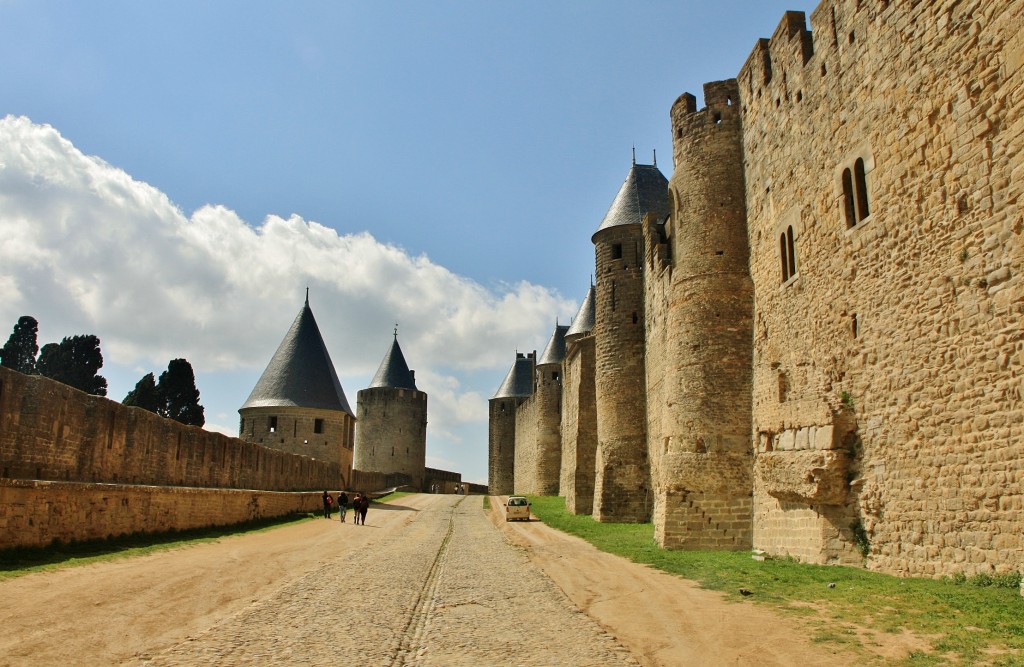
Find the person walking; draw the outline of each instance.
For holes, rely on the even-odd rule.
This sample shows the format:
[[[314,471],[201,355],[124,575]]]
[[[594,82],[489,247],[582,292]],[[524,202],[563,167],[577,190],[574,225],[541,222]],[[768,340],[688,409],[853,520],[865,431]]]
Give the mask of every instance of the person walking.
[[[360,516],[360,524],[365,526],[365,520],[369,505],[369,500],[366,496],[362,496],[359,510]]]
[[[348,505],[348,499],[346,494],[344,491],[340,491],[338,498],[338,504],[340,516],[340,522],[344,524]]]
[[[327,491],[324,489],[322,496],[323,509],[324,513],[324,518],[330,519],[330,514],[331,498]]]
[[[362,501],[362,497],[361,493],[357,493],[353,499],[352,505],[353,513],[353,523],[357,525],[359,524],[360,514],[360,509]]]

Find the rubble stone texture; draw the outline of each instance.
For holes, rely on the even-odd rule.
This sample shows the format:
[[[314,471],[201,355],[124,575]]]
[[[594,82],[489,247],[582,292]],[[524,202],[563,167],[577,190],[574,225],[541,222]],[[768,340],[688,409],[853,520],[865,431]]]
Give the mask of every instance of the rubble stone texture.
[[[670,109],[675,168],[669,187],[671,213],[644,219],[641,238],[601,239],[600,234],[624,234],[632,228],[610,228],[596,234],[598,312],[595,343],[597,458],[593,513],[600,520],[639,520],[644,507],[618,507],[615,498],[637,497],[649,475],[656,539],[665,546],[681,548],[753,548],[814,563],[851,563],[903,575],[999,573],[1024,569],[1024,293],[1021,276],[1024,224],[1018,202],[1024,185],[1024,5],[1010,0],[937,0],[913,3],[826,0],[809,16],[787,11],[770,38],[759,40],[735,79],[706,84],[703,109],[686,93]],[[572,466],[586,465],[571,443],[587,414],[585,393],[572,383],[590,372],[570,350],[564,368],[562,489],[569,507],[586,512]],[[601,248],[621,242],[625,257],[643,258],[627,272]],[[623,307],[640,318],[631,330],[620,317]]]

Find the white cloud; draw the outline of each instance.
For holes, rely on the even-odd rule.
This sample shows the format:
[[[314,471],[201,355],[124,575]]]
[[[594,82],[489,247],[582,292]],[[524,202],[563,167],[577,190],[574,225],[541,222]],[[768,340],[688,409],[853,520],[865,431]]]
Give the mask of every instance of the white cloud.
[[[255,229],[223,206],[207,205],[188,217],[161,192],[94,157],[84,155],[53,128],[10,115],[0,121],[0,291],[0,324],[31,312],[48,332],[88,332],[100,334],[106,355],[123,365],[165,364],[168,359],[182,355],[204,371],[263,366],[301,306],[306,285],[311,287],[311,304],[340,373],[371,373],[382,358],[394,321],[400,322],[400,339],[413,366],[464,369],[506,366],[514,348],[542,336],[558,313],[572,313],[574,304],[548,289],[524,282],[492,290],[400,248],[380,243],[367,233],[339,235],[335,230],[295,215],[287,219],[270,215]]]
[[[31,314],[40,321],[40,344],[78,333],[98,334],[107,363],[159,372],[171,358],[187,357],[198,374],[262,370],[302,305],[306,286],[311,287],[310,302],[339,374],[350,377],[373,374],[390,343],[392,326],[399,322],[399,339],[421,387],[430,394],[430,448],[450,460],[460,449],[481,443],[461,443],[460,426],[478,434],[486,419],[486,399],[479,387],[465,387],[460,373],[493,368],[495,389],[513,361],[513,351],[546,342],[556,316],[567,318],[575,313],[575,304],[551,290],[525,282],[489,288],[401,248],[379,242],[369,233],[339,235],[334,229],[294,215],[286,219],[271,215],[254,228],[224,206],[207,205],[187,216],[160,191],[93,156],[85,156],[51,127],[8,115],[0,121],[0,324],[12,327],[20,315]],[[238,405],[217,405],[212,414],[230,414]],[[353,406],[357,387],[345,387]],[[202,387],[207,406],[217,399]],[[231,433],[234,426],[210,426]]]

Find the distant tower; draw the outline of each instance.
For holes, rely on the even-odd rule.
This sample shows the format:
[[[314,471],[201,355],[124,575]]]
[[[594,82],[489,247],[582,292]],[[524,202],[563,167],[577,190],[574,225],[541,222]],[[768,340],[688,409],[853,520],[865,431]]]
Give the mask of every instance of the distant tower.
[[[705,109],[697,111],[693,95],[682,95],[671,110],[676,168],[671,181],[672,214],[666,224],[670,263],[668,301],[665,325],[664,404],[650,406],[663,416],[650,421],[660,424],[661,432],[651,436],[659,448],[654,478],[656,539],[664,546],[678,548],[742,549],[751,547],[753,456],[751,442],[752,418],[753,283],[750,275],[739,90],[735,79],[704,85]]]
[[[591,514],[593,506],[597,428],[594,375],[595,370],[593,329],[595,320],[595,289],[592,285],[564,337],[566,351],[562,366],[562,457],[559,494],[565,497],[567,511],[576,514]]]
[[[645,329],[642,219],[649,213],[663,219],[669,212],[667,180],[655,165],[637,165],[635,161],[604,219],[592,238],[596,255],[595,343],[597,423],[598,440],[593,517],[599,521],[641,522],[649,519],[650,497],[650,475],[646,439]]]
[[[489,402],[489,493],[500,495],[513,493],[514,484],[515,441],[516,421],[516,408],[532,395],[533,389],[535,353],[523,354],[518,352],[515,362],[501,385]]]
[[[250,395],[240,409],[239,438],[272,448],[340,464],[346,483],[350,480],[353,456],[355,416],[349,405],[310,307],[307,294],[306,301]]]
[[[397,329],[394,339],[369,387],[357,393],[358,423],[354,469],[384,473],[400,473],[408,475],[416,488],[422,488],[425,471],[427,408],[427,394],[417,389],[413,372],[409,368],[397,340]]]
[[[544,495],[559,495],[559,479],[561,464],[561,410],[562,388],[562,361],[565,356],[565,336],[568,326],[556,325],[550,340],[536,364],[535,371],[534,393],[530,400],[533,405],[529,413],[519,415],[520,422],[524,427],[521,432],[518,423],[516,429],[515,470],[514,492]]]

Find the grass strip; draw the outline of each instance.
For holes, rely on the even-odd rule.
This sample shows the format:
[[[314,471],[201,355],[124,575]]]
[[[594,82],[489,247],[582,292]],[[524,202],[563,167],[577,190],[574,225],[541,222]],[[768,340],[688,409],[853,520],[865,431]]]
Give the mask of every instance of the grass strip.
[[[851,567],[800,564],[791,559],[752,560],[750,551],[671,551],[660,548],[654,541],[652,524],[597,523],[590,516],[569,514],[561,497],[530,497],[533,513],[551,527],[583,538],[600,549],[699,583],[703,588],[726,592],[730,597],[771,605],[790,614],[801,616],[814,632],[812,639],[861,649],[866,661],[880,664],[883,660],[869,651],[873,633],[898,634],[907,631],[925,639],[923,647],[896,665],[963,665],[1024,666],[1024,601],[1020,593],[1020,574],[940,579],[902,578]],[[742,587],[753,594],[745,598],[738,593]]]
[[[156,533],[136,533],[112,537],[106,539],[66,544],[56,541],[48,547],[21,547],[0,551],[0,580],[12,578],[40,571],[51,570],[126,557],[138,556],[160,551],[216,541],[225,537],[269,530],[319,516],[309,513],[301,513],[225,526]]]

